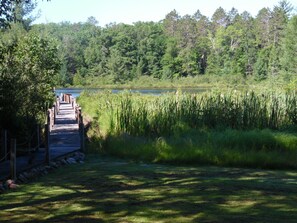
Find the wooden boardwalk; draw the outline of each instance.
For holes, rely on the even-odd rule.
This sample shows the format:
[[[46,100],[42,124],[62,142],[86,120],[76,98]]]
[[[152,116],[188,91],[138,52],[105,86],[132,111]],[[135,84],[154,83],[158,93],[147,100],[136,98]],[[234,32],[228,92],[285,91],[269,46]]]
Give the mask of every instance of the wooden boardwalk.
[[[64,102],[60,102],[60,107],[59,112],[56,116],[55,123],[50,133],[49,142],[49,152],[50,160],[53,160],[57,158],[79,150],[80,150],[80,143],[79,126],[76,120],[75,115],[75,109],[73,109],[71,104]],[[24,156],[17,156],[16,163],[16,169],[17,173],[21,172],[25,170],[45,163],[45,148],[41,148],[30,155]],[[0,163],[0,179],[7,179],[10,175],[10,164],[9,160]]]

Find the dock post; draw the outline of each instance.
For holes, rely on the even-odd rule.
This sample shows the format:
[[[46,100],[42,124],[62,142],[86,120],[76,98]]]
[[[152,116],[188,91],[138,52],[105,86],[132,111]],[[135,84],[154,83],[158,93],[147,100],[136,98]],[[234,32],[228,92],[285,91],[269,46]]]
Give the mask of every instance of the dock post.
[[[49,127],[50,129],[50,124],[45,124],[45,163],[48,164],[50,163],[50,156],[49,152],[50,142],[49,143],[50,138],[50,134]]]
[[[11,139],[10,156],[10,175],[12,180],[16,180],[16,139],[14,138],[12,139]]]

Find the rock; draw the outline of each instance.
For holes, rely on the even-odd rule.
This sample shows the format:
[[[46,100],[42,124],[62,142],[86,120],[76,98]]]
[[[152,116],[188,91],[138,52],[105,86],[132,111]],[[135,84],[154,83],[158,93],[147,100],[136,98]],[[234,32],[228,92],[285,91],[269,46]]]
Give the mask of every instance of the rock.
[[[9,185],[9,189],[15,189],[19,187],[19,185],[14,183],[13,183]]]
[[[12,184],[15,183],[13,180],[9,179],[5,182],[8,187]]]
[[[11,189],[16,189],[19,185],[16,184],[14,180],[9,179],[4,183],[6,184],[6,188]]]
[[[70,158],[67,159],[67,162],[70,164],[76,164],[77,163],[75,159],[70,157]]]

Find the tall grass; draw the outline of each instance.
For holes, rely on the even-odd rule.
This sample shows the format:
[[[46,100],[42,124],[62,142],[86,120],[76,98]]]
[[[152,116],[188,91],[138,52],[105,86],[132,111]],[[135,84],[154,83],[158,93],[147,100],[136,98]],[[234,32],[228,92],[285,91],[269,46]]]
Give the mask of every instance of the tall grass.
[[[297,136],[294,134],[290,134],[268,130],[250,130],[246,131],[228,129],[224,130],[189,130],[179,135],[155,138],[138,137],[125,134],[117,136],[111,135],[106,138],[104,150],[110,154],[125,158],[130,158],[134,160],[142,160],[150,162],[160,162],[176,164],[196,164],[200,165],[202,164],[222,166],[231,166],[257,168],[282,169],[285,168],[297,168],[297,158],[296,154],[297,142]]]
[[[120,107],[117,108],[116,123],[115,127],[118,132],[126,133],[137,136],[139,135],[146,136],[158,136],[170,135],[183,126],[196,129],[211,128],[229,128],[242,130],[261,129],[271,129],[276,130],[297,124],[297,106],[296,94],[293,92],[280,94],[272,93],[264,93],[258,94],[252,91],[244,93],[232,92],[225,94],[217,93],[197,95],[184,94],[168,95],[159,97],[152,101],[140,100],[135,100],[132,95],[127,95],[122,98],[120,102]]]
[[[296,155],[297,143],[296,129],[297,107],[296,96],[294,92],[289,92],[280,94],[276,93],[237,92],[221,93],[216,92],[207,94],[168,94],[160,96],[145,96],[126,92],[122,94],[112,94],[111,92],[95,93],[84,92],[79,100],[85,114],[89,114],[93,120],[88,133],[88,149],[93,152],[97,151],[123,157],[158,162],[164,162],[190,164],[211,164],[225,166],[238,166],[268,168],[297,168],[297,159]]]

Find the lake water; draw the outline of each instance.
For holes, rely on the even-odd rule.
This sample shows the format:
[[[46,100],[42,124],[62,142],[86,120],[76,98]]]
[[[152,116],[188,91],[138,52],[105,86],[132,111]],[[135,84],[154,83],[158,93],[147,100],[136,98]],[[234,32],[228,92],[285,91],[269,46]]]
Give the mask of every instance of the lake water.
[[[78,97],[82,91],[86,90],[89,91],[94,92],[98,92],[106,90],[107,89],[99,88],[60,88],[55,90],[56,95],[60,95],[61,93],[72,94],[73,97]],[[156,95],[160,95],[162,94],[175,92],[178,90],[176,89],[170,88],[172,89],[129,89],[130,92],[135,93],[145,94]],[[210,89],[208,88],[203,88],[199,87],[201,88],[189,88],[181,89],[183,91],[181,92],[196,93],[204,92]],[[119,93],[125,91],[124,89],[111,89],[111,92],[114,93]]]

